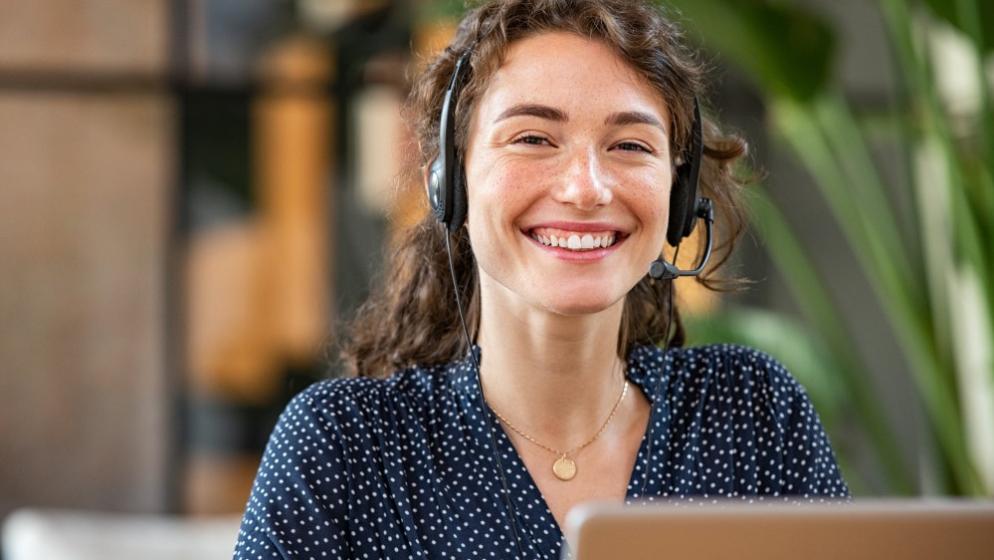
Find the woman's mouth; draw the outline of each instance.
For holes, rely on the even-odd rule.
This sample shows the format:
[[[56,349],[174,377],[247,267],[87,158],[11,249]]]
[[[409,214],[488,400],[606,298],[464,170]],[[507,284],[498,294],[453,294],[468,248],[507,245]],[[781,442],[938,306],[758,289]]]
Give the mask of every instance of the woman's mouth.
[[[627,234],[613,230],[580,232],[546,227],[539,227],[523,232],[540,246],[554,253],[558,256],[570,260],[596,260],[610,253],[627,238]]]

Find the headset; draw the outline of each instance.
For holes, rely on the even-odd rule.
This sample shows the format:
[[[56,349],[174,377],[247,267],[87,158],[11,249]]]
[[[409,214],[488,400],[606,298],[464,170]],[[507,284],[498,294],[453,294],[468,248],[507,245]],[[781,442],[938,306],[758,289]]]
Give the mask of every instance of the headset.
[[[511,529],[521,558],[526,557],[520,537],[509,488],[499,454],[492,419],[483,395],[479,364],[469,334],[462,309],[452,257],[450,238],[465,224],[468,202],[463,161],[455,146],[456,109],[460,87],[469,71],[469,59],[475,46],[475,41],[457,60],[443,99],[439,125],[438,154],[429,167],[426,188],[431,211],[444,231],[444,237],[459,316],[469,353],[476,370],[480,389],[479,398],[486,422],[496,465],[500,476]],[[674,262],[679,252],[680,242],[692,233],[698,219],[704,219],[706,227],[705,250],[697,266],[686,271],[660,257],[649,265],[648,275],[655,280],[669,280],[669,319],[666,330],[667,339],[673,320],[673,279],[683,276],[696,276],[702,272],[711,255],[714,212],[710,199],[697,196],[698,185],[704,144],[699,103],[695,96],[690,144],[676,169],[676,175],[670,194],[670,209],[666,240],[675,249]],[[650,469],[646,465],[640,495],[644,495]],[[649,433],[647,456],[651,459],[653,434]],[[661,378],[654,392],[657,402],[663,380]],[[654,426],[650,416],[649,431]]]
[[[670,280],[682,276],[695,276],[701,273],[711,255],[714,212],[710,199],[697,196],[698,185],[704,144],[699,103],[695,97],[690,145],[676,170],[676,177],[670,192],[670,210],[666,239],[671,246],[679,248],[681,240],[691,235],[698,219],[704,219],[706,226],[705,250],[700,262],[694,269],[684,270],[660,258],[650,264],[649,275],[655,279]],[[426,185],[431,211],[449,234],[455,234],[464,223],[467,212],[466,178],[462,159],[455,146],[455,114],[459,88],[468,72],[468,60],[473,51],[471,46],[457,61],[443,100],[440,120],[438,154],[430,165]]]

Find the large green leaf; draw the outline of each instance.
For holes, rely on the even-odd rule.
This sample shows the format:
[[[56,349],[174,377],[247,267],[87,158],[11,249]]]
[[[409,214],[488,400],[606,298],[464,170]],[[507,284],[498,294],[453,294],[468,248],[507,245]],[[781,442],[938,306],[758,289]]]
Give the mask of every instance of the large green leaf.
[[[925,3],[935,15],[948,22],[962,31],[977,43],[985,53],[994,49],[994,3],[989,0],[925,0]]]
[[[829,25],[815,14],[787,4],[770,0],[658,0],[663,4],[677,8],[687,21],[689,29],[700,36],[707,45],[742,67],[756,80],[760,89],[801,101],[810,99],[825,87],[831,76],[834,51],[835,37]]]

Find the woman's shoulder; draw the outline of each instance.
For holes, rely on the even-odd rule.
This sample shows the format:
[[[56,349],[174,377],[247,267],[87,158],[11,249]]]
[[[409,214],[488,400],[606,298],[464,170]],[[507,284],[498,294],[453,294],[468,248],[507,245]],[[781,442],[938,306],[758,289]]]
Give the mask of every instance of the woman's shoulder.
[[[673,432],[670,437],[676,450],[681,444],[692,446],[712,472],[724,473],[734,466],[740,493],[845,497],[849,493],[838,469],[830,443],[805,389],[779,361],[766,352],[750,347],[732,344],[712,344],[703,346],[658,350],[665,363],[663,370]]]
[[[360,376],[332,378],[316,381],[295,396],[287,407],[287,411],[293,411],[306,416],[339,421],[354,419],[370,419],[381,416],[385,413],[408,412],[418,413],[424,406],[436,400],[440,392],[444,391],[450,383],[446,376],[448,372],[444,366],[413,366],[396,371],[388,377],[377,378]]]
[[[802,387],[781,362],[766,352],[752,347],[727,343],[718,343],[684,348],[676,348],[663,351],[667,365],[666,372],[674,384],[709,386],[716,384],[726,386],[745,386],[790,392],[803,391]]]
[[[641,384],[654,391],[656,381],[665,381],[666,392],[673,403],[695,408],[702,400],[708,403],[729,402],[743,406],[758,405],[775,412],[775,417],[783,417],[791,408],[810,406],[807,392],[782,363],[768,353],[752,347],[727,343],[696,346],[663,349],[652,346],[641,346],[629,356],[634,366],[632,375],[645,377]]]

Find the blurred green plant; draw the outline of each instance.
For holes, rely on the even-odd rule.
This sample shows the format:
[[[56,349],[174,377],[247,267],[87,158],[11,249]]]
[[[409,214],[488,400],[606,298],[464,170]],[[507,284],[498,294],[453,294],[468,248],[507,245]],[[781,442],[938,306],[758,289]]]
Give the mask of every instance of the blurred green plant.
[[[788,2],[769,0],[668,0],[705,44],[742,68],[762,91],[770,114],[770,127],[806,167],[843,232],[886,313],[923,406],[942,475],[931,482],[946,494],[987,495],[994,493],[994,281],[994,134],[986,69],[994,35],[994,6],[977,0],[877,0],[902,81],[890,140],[904,147],[911,189],[889,189],[867,143],[865,129],[845,96],[830,78],[835,36],[826,22]],[[864,425],[894,493],[912,492],[915,473],[903,463],[889,427],[877,407],[878,398],[868,381],[867,368],[852,351],[855,346],[819,275],[783,216],[761,191],[754,206],[754,224],[808,320],[810,336],[830,349],[823,367],[803,365],[819,375],[833,376],[841,386],[804,379],[820,412],[830,420],[852,410]],[[963,39],[976,91],[958,93],[976,101],[974,113],[940,94],[936,66],[943,63],[937,42],[951,35]],[[790,355],[782,340],[790,340],[800,348],[812,347],[797,340],[804,330],[773,327],[781,338],[776,348],[757,339],[754,330],[772,327],[736,316],[722,335],[750,342],[780,357]],[[913,215],[902,215],[887,193],[911,191]],[[901,235],[899,217],[912,225],[913,235]]]

